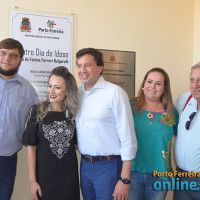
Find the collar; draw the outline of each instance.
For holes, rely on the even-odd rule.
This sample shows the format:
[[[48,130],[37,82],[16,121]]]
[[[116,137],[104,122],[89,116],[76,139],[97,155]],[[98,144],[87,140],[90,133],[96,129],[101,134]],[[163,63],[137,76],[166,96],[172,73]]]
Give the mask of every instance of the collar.
[[[197,103],[197,101],[193,96],[188,103],[188,105],[192,105],[196,107],[197,108],[198,101]],[[197,111],[198,111],[198,110],[197,109]]]
[[[98,80],[92,89],[92,90],[89,91],[89,92],[85,90],[84,85],[82,85],[82,90],[84,93],[85,94],[89,94],[96,89],[100,89],[105,88],[106,84],[106,83],[105,79],[101,76],[100,76],[99,80]]]
[[[0,77],[0,82],[8,82],[15,81],[21,83],[23,86],[23,80],[21,76],[17,73],[16,73],[12,79],[7,80],[7,81]]]

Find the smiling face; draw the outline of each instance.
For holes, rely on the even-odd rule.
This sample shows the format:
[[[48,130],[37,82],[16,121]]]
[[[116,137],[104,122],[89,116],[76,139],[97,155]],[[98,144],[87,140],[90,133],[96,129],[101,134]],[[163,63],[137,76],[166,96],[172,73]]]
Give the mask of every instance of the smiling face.
[[[63,104],[64,101],[67,95],[67,90],[66,86],[65,81],[63,78],[58,76],[52,75],[49,80],[48,90],[48,94],[51,105],[53,107],[59,108],[59,110],[62,110]]]
[[[100,73],[102,72],[103,68],[103,66],[97,66],[97,65],[95,61],[93,56],[89,54],[86,54],[81,57],[77,59],[77,71],[80,79],[83,84],[84,84],[85,90],[90,91],[94,86],[99,79],[100,77]]]
[[[144,84],[144,95],[146,100],[153,101],[161,101],[161,96],[163,95],[164,91],[164,77],[161,73],[157,72],[151,72],[147,77],[147,78]]]
[[[0,75],[3,79],[7,80],[13,78],[16,72],[17,72],[22,60],[20,57],[20,55],[18,49],[0,49]]]
[[[192,96],[196,99],[199,105],[200,105],[200,67],[192,69],[190,76],[190,88]]]

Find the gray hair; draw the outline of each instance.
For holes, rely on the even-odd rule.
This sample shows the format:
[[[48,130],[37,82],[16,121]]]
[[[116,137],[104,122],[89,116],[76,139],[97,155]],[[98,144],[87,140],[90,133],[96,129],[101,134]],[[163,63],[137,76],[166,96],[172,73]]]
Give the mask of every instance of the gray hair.
[[[191,72],[193,69],[200,68],[200,62],[197,63],[191,67]]]

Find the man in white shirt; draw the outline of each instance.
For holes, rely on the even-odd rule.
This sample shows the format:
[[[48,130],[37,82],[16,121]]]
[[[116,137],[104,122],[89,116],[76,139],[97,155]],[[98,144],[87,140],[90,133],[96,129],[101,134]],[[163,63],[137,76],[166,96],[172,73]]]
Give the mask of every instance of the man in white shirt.
[[[86,48],[78,51],[76,55],[77,70],[80,79],[83,84],[79,91],[80,110],[76,118],[78,145],[79,150],[81,154],[81,187],[84,200],[101,200],[105,199],[108,200],[113,199],[118,200],[127,199],[129,190],[130,178],[130,172],[133,160],[136,154],[137,144],[135,134],[133,118],[128,97],[124,90],[118,86],[109,82],[105,81],[101,75],[104,67],[102,53],[92,48]]]
[[[200,172],[200,62],[196,64],[191,68],[190,79],[190,93],[186,93],[180,96],[176,104],[176,107],[179,113],[179,117],[178,132],[175,144],[175,156],[177,164],[177,171],[182,172]],[[198,185],[195,190],[183,190],[174,192],[174,200],[181,200],[200,199],[200,191],[197,187],[200,186],[200,177],[181,177],[179,182],[188,182],[188,186],[192,181]]]

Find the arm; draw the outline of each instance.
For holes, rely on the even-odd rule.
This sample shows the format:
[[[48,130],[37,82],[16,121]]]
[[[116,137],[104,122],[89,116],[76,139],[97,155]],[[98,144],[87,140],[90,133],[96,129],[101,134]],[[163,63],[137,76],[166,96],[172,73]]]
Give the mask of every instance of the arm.
[[[36,146],[28,146],[27,151],[27,157],[28,169],[29,181],[30,185],[30,189],[31,199],[34,200],[38,200],[37,192],[40,196],[42,196],[42,192],[40,187],[36,180]]]
[[[136,154],[137,147],[137,143],[134,126],[134,122],[132,113],[131,108],[127,94],[122,90],[123,91],[120,90],[115,99],[113,102],[115,110],[114,110],[117,123],[116,122],[117,126],[118,134],[121,144],[120,149],[121,153],[121,157],[123,161],[123,164],[121,173],[121,177],[130,180],[130,176],[132,164],[134,158]],[[115,189],[113,195],[114,196],[114,200],[127,200],[130,186],[129,184],[125,184],[120,180],[116,183]]]
[[[130,184],[125,184],[120,180],[116,183],[115,189],[113,194],[114,200],[126,200],[128,199],[129,189],[130,188]],[[123,161],[123,164],[121,173],[121,177],[130,180],[130,174],[133,160],[128,160],[130,161]]]

